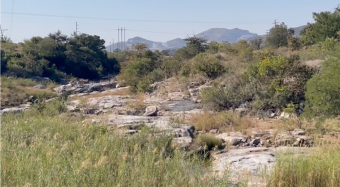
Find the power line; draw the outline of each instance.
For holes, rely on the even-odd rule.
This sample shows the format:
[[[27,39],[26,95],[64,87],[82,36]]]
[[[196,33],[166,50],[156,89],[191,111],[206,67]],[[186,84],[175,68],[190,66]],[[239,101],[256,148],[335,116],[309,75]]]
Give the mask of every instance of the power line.
[[[12,0],[12,5],[11,18],[10,32],[10,38],[11,36],[13,23],[13,19],[14,9],[14,0]]]
[[[125,29],[131,31],[144,32],[157,33],[172,34],[188,34],[186,33],[176,33],[170,32],[156,31],[151,31],[139,30]]]
[[[70,18],[82,19],[86,19],[105,20],[110,20],[121,21],[140,22],[155,22],[174,23],[242,23],[243,22],[238,21],[239,22],[222,22],[204,21],[189,21],[171,20],[147,20],[133,19],[129,19],[111,18],[107,18],[91,17],[73,16],[54,15],[42,14],[25,13],[13,12],[0,12],[3,14],[11,14],[20,15],[31,16],[50,17]],[[255,23],[251,21],[248,22],[247,20],[247,23]]]

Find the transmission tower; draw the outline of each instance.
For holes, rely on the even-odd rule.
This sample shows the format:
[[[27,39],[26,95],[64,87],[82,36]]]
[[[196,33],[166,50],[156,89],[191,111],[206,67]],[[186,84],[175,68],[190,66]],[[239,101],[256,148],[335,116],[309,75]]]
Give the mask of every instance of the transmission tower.
[[[79,26],[76,21],[76,34],[75,32],[76,36],[78,33],[78,28],[79,30],[78,26]]]
[[[9,29],[2,29],[1,25],[0,24],[1,37],[2,40],[4,36],[4,31],[7,31]]]

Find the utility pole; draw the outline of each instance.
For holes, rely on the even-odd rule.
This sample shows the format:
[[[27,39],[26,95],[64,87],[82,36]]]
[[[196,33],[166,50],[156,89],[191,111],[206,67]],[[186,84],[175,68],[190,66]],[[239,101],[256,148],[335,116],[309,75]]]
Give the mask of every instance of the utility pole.
[[[110,52],[112,52],[111,49],[111,41],[110,44]]]
[[[123,28],[121,28],[121,46],[122,50],[124,50],[123,47]]]
[[[113,48],[113,52],[115,50],[114,45],[114,38],[112,42],[113,46],[112,44]]]
[[[78,25],[76,21],[76,36],[78,33]]]
[[[126,46],[125,37],[125,26],[124,28],[124,51]]]
[[[0,24],[1,37],[2,40],[4,36],[2,35],[4,35],[4,31],[7,31],[9,29],[2,29],[1,25]]]
[[[117,49],[119,49],[119,26],[118,29],[118,36]]]
[[[276,25],[277,25],[278,22],[275,20],[277,19],[275,19],[273,24]]]

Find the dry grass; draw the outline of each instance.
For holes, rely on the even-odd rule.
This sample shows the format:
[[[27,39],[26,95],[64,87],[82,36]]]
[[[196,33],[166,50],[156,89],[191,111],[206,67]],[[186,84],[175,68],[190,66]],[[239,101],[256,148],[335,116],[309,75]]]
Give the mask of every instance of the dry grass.
[[[31,96],[38,98],[47,98],[45,99],[51,98],[56,96],[57,95],[53,92],[52,88],[56,86],[56,84],[52,83],[39,83],[30,79],[17,78],[13,77],[3,77],[2,75],[1,80],[1,107],[10,107],[17,106],[21,104],[25,104],[24,102]],[[33,87],[38,84],[42,84],[46,86],[48,88],[44,89],[38,89]]]
[[[127,104],[127,107],[131,109],[134,109],[138,111],[142,111],[145,110],[146,106],[146,104],[144,102],[146,98],[146,95],[142,93],[135,94],[133,98],[137,100],[133,101],[129,101]]]
[[[166,186],[228,186],[227,177],[219,180],[209,173],[209,167],[196,155],[188,156],[185,152],[178,150],[170,151],[171,136],[154,136],[152,132],[145,130],[133,136],[125,137],[108,130],[104,125],[92,125],[88,123],[83,123],[77,118],[60,117],[59,115],[50,116],[51,112],[47,111],[46,115],[40,115],[29,110],[29,113],[5,115],[1,119],[1,186],[56,186],[118,186],[122,187]]]
[[[187,92],[187,85],[186,83],[190,81],[186,80],[184,79],[186,78],[178,77],[172,77],[160,83],[160,84],[157,90],[157,94],[160,96],[166,96],[169,94],[167,93],[178,92]]]
[[[254,127],[255,123],[252,122],[251,118],[247,117],[241,117],[237,114],[230,111],[226,111],[222,112],[218,112],[214,113],[210,112],[205,112],[201,114],[194,115],[185,123],[193,125],[197,130],[208,131],[212,129],[219,129],[220,132],[225,132],[238,130],[249,129],[253,127]]]
[[[279,156],[274,170],[271,175],[267,186],[272,187],[298,187],[302,186],[307,187],[319,187],[323,186],[332,187],[340,187],[340,148],[339,144],[334,144],[332,145],[322,146],[317,149],[312,153],[308,155],[303,155],[292,157],[289,153],[288,155],[284,154]]]

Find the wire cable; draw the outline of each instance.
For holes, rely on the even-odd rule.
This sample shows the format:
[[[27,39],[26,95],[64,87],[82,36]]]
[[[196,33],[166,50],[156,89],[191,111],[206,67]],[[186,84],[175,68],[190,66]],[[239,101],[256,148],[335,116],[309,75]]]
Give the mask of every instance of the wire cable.
[[[147,20],[131,19],[127,19],[111,18],[107,18],[91,17],[73,16],[54,15],[43,14],[25,13],[21,13],[15,12],[17,13],[11,12],[13,13],[9,12],[4,11],[6,12],[0,12],[3,14],[11,14],[28,16],[32,16],[49,17],[55,17],[66,18],[85,19],[104,20],[124,21],[137,22],[153,22],[172,23],[241,23],[240,21],[234,22],[221,22],[203,21],[185,21],[161,20]],[[246,23],[255,23],[250,21]],[[242,22],[245,23],[247,22]],[[266,23],[268,22],[263,22]]]

